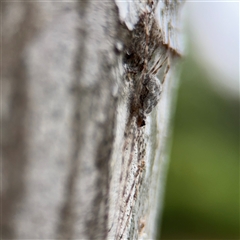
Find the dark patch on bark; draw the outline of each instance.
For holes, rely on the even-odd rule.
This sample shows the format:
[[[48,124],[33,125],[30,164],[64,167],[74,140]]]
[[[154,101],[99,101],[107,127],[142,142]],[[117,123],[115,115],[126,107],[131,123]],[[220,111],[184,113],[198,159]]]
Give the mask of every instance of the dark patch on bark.
[[[11,98],[8,103],[10,111],[9,116],[3,116],[2,126],[3,128],[1,146],[3,157],[2,167],[3,178],[2,176],[3,189],[1,199],[1,211],[2,217],[1,221],[2,239],[13,239],[16,237],[13,222],[17,211],[17,207],[23,198],[25,189],[25,168],[28,162],[27,155],[27,135],[26,122],[28,110],[28,84],[26,70],[23,57],[24,50],[35,32],[34,26],[36,17],[34,13],[35,7],[33,3],[21,3],[26,13],[21,22],[16,26],[17,30],[15,34],[9,38],[3,32],[2,41],[2,69],[1,69],[3,78],[2,82],[5,78],[9,82],[11,94]],[[15,6],[6,2],[1,4],[3,6],[2,10],[8,10]],[[2,16],[7,13],[2,11]],[[2,91],[5,91],[3,87]]]
[[[88,235],[90,239],[106,239],[108,232],[108,225],[109,203],[110,164],[110,160],[112,152],[114,137],[115,111],[116,107],[117,99],[112,96],[110,88],[107,93],[109,96],[107,97],[109,100],[105,105],[102,110],[106,115],[105,122],[101,123],[101,132],[102,137],[100,141],[96,150],[96,157],[95,163],[99,174],[96,180],[96,193],[91,212],[93,217],[88,221],[86,223],[86,229],[89,229]],[[93,95],[97,95],[101,98],[99,89],[106,89],[113,84],[113,77],[111,74],[111,70],[108,61],[103,61],[102,66],[103,72],[102,70],[103,75],[99,78],[104,79],[96,89],[97,92]],[[102,59],[107,59],[107,54],[103,54]],[[113,64],[111,67],[114,67]]]
[[[58,228],[57,233],[58,237],[71,239],[73,236],[73,230],[75,223],[75,218],[73,210],[73,202],[75,194],[74,193],[76,182],[79,172],[79,150],[81,139],[81,113],[80,109],[81,103],[81,88],[79,78],[81,75],[82,68],[84,64],[84,59],[86,54],[86,48],[85,48],[87,36],[87,31],[83,28],[77,29],[77,35],[79,40],[78,53],[77,51],[75,61],[75,66],[73,66],[73,71],[75,74],[75,80],[71,89],[70,93],[74,99],[74,112],[72,120],[72,137],[73,141],[72,148],[72,157],[70,161],[71,165],[65,188],[66,190],[64,201],[62,208],[60,212]],[[78,6],[80,17],[80,19],[83,19],[87,9],[88,1],[79,1]],[[79,24],[83,24],[82,20]]]

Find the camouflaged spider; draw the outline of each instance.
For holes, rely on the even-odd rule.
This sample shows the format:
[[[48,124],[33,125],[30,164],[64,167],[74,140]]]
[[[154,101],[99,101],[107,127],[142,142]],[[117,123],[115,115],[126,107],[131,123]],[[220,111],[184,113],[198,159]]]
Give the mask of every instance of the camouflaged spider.
[[[161,64],[160,62],[161,58],[159,59],[149,72],[150,73],[145,74],[145,75],[142,82],[144,91],[148,92],[146,93],[148,94],[144,94],[143,103],[143,113],[145,114],[149,114],[158,103],[160,99],[160,96],[162,92],[162,84],[161,82],[156,75],[159,70],[163,65],[167,59],[167,56],[164,61]],[[160,64],[158,67],[157,65],[160,63]],[[164,76],[166,73],[165,71]]]
[[[141,108],[139,112],[138,122],[138,126],[140,126],[140,127],[145,125],[145,119],[147,114],[151,113],[154,108],[158,103],[159,102],[162,91],[162,85],[164,82],[167,73],[169,69],[169,64],[167,64],[167,66],[164,72],[164,76],[162,82],[160,81],[156,75],[157,74],[159,70],[168,59],[168,57],[166,57],[161,63],[161,56],[158,61],[155,64],[150,70],[149,72],[144,74],[142,79],[142,90],[140,96],[140,102],[142,107]]]

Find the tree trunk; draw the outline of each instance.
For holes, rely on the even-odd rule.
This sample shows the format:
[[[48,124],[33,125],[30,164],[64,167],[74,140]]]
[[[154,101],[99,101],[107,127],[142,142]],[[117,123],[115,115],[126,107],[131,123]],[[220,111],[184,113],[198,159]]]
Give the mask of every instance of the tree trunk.
[[[167,158],[168,153],[167,149],[171,103],[175,95],[176,78],[174,78],[175,61],[179,56],[177,25],[180,3],[165,1],[158,5],[155,1],[128,3],[124,6],[113,1],[45,2],[1,2],[2,36],[2,55],[1,68],[2,78],[1,91],[2,105],[1,110],[2,148],[2,186],[1,191],[2,213],[2,239],[137,239],[153,239],[156,235],[159,211],[161,207]],[[158,22],[155,13],[159,13]],[[157,72],[161,82],[156,78]]]

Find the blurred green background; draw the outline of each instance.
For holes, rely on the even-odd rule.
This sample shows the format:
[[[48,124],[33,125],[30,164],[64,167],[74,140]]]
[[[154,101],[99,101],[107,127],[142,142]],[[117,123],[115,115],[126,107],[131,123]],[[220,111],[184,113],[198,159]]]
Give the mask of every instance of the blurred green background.
[[[183,63],[177,103],[174,121],[174,129],[170,163],[168,171],[164,208],[162,219],[161,233],[158,239],[239,239],[239,235],[239,99],[236,97],[231,97],[221,92],[216,91],[204,71],[194,60],[190,53]]]

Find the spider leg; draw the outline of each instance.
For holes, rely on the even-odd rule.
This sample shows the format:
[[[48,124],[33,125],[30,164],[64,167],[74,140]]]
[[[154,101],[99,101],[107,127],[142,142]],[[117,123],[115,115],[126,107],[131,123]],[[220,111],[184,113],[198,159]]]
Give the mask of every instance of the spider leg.
[[[164,72],[164,76],[162,81],[162,85],[163,84],[166,78],[168,72],[170,68],[169,58],[168,61],[166,68]]]
[[[156,75],[160,68],[161,68],[168,58],[168,55],[161,63],[160,60],[162,59],[162,55],[147,74],[145,74],[143,82],[144,86],[145,85],[150,81],[151,77],[151,76]],[[160,64],[158,67],[157,65],[160,63]]]
[[[150,73],[155,75],[163,65],[168,59],[168,56],[166,56],[166,58],[161,62],[159,61],[163,58],[161,56],[158,61],[156,63],[152,68],[150,71]],[[157,65],[160,63],[160,64],[158,67]]]
[[[162,54],[154,65],[150,70],[149,73],[153,73],[154,71],[154,70],[159,63],[162,58]]]

